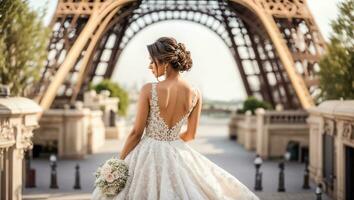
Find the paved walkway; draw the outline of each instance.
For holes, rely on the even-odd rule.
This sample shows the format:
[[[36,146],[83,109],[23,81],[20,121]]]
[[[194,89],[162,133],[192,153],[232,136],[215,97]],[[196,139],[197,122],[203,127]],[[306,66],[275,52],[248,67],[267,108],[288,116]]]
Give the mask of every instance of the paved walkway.
[[[49,189],[50,174],[49,161],[46,159],[37,159],[32,162],[32,168],[36,168],[37,178],[37,187],[32,189],[24,189],[24,199],[84,199],[90,199],[90,194],[93,189],[94,178],[93,174],[97,167],[107,159],[113,156],[117,156],[123,145],[125,138],[119,140],[109,140],[100,150],[100,152],[93,155],[89,155],[87,159],[78,161],[72,160],[58,160],[58,181],[59,189]],[[234,141],[228,140],[227,133],[227,119],[211,119],[204,116],[201,120],[201,125],[198,130],[197,140],[188,143],[195,149],[236,177],[252,190],[254,183],[254,174],[255,170],[253,164],[255,153],[246,151],[238,144]],[[301,188],[303,179],[304,165],[299,163],[291,162],[286,164],[285,177],[285,185],[287,193],[277,193],[278,167],[278,161],[265,161],[262,167],[263,175],[263,192],[257,192],[261,199],[268,200],[311,200],[315,199],[314,192],[314,184],[310,190],[304,190]],[[81,166],[81,184],[82,190],[77,191],[73,189],[74,182],[75,164],[77,163]],[[322,199],[328,200],[327,196]]]

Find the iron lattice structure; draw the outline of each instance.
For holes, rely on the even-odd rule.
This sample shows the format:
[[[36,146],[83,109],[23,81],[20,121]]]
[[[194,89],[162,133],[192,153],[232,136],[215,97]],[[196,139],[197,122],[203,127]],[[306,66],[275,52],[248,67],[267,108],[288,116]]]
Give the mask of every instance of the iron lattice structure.
[[[94,82],[111,77],[116,63],[122,52],[129,42],[139,31],[152,24],[168,20],[187,20],[203,25],[216,33],[229,48],[235,60],[247,94],[256,96],[270,102],[273,106],[280,103],[287,109],[293,109],[306,108],[314,104],[313,95],[318,87],[315,72],[319,70],[318,61],[325,48],[325,43],[304,0],[189,0],[142,0],[138,1],[128,0],[59,0],[56,11],[51,23],[53,34],[48,49],[49,53],[46,65],[42,72],[42,79],[38,85],[33,91],[32,96],[45,108],[61,105],[65,102],[72,103],[77,99],[81,99],[90,82]]]

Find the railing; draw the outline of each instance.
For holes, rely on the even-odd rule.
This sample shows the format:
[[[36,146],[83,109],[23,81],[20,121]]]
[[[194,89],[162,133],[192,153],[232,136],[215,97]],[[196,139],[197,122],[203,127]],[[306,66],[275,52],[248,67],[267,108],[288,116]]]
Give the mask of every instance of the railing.
[[[300,110],[302,111],[268,111],[264,113],[265,123],[268,124],[305,124],[308,116],[308,113],[305,111]]]

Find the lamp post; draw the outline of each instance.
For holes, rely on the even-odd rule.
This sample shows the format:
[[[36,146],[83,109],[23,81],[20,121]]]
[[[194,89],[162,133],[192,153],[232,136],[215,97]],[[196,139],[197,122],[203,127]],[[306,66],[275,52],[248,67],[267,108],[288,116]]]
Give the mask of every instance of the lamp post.
[[[289,161],[291,157],[291,153],[288,151],[286,151],[284,155],[284,159],[287,161]]]
[[[255,167],[256,171],[255,176],[255,185],[254,189],[257,191],[262,191],[262,172],[259,171],[261,166],[263,162],[262,158],[257,154],[255,159],[254,162]]]
[[[323,184],[319,183],[316,188],[315,192],[316,196],[316,200],[322,200],[322,185]]]
[[[284,172],[285,166],[285,161],[289,161],[291,156],[290,152],[286,151],[284,155],[284,160],[279,163],[279,170],[280,168],[279,174],[278,191],[279,192],[283,192],[287,191],[285,189],[285,176]]]
[[[80,167],[78,163],[75,168],[75,183],[73,188],[76,189],[81,189],[80,180]]]
[[[305,189],[310,189],[309,178],[309,171],[308,166],[309,162],[308,161],[308,157],[305,157],[305,168],[304,179],[302,188]]]
[[[54,189],[58,189],[59,188],[57,184],[57,173],[56,169],[57,165],[56,163],[57,159],[55,155],[53,153],[50,157],[51,174],[50,187],[50,188]]]
[[[280,170],[279,172],[278,187],[278,192],[285,192],[284,175],[284,162],[282,162],[284,161],[280,162],[278,166]]]

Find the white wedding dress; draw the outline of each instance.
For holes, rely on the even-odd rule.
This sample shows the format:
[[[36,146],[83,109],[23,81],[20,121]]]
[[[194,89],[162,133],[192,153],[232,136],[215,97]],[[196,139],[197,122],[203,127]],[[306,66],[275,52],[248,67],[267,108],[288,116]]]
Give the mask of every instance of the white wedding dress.
[[[99,200],[181,200],[260,200],[257,196],[233,176],[193,149],[181,139],[179,137],[179,133],[182,126],[187,120],[193,108],[196,104],[196,98],[193,99],[193,105],[185,116],[176,124],[171,129],[160,115],[156,87],[156,82],[152,84],[150,108],[146,130],[143,135],[141,140],[133,150],[126,156],[125,160],[129,166],[129,177],[125,187],[118,195],[112,198],[107,198],[102,195],[96,186],[92,194],[92,199]]]

